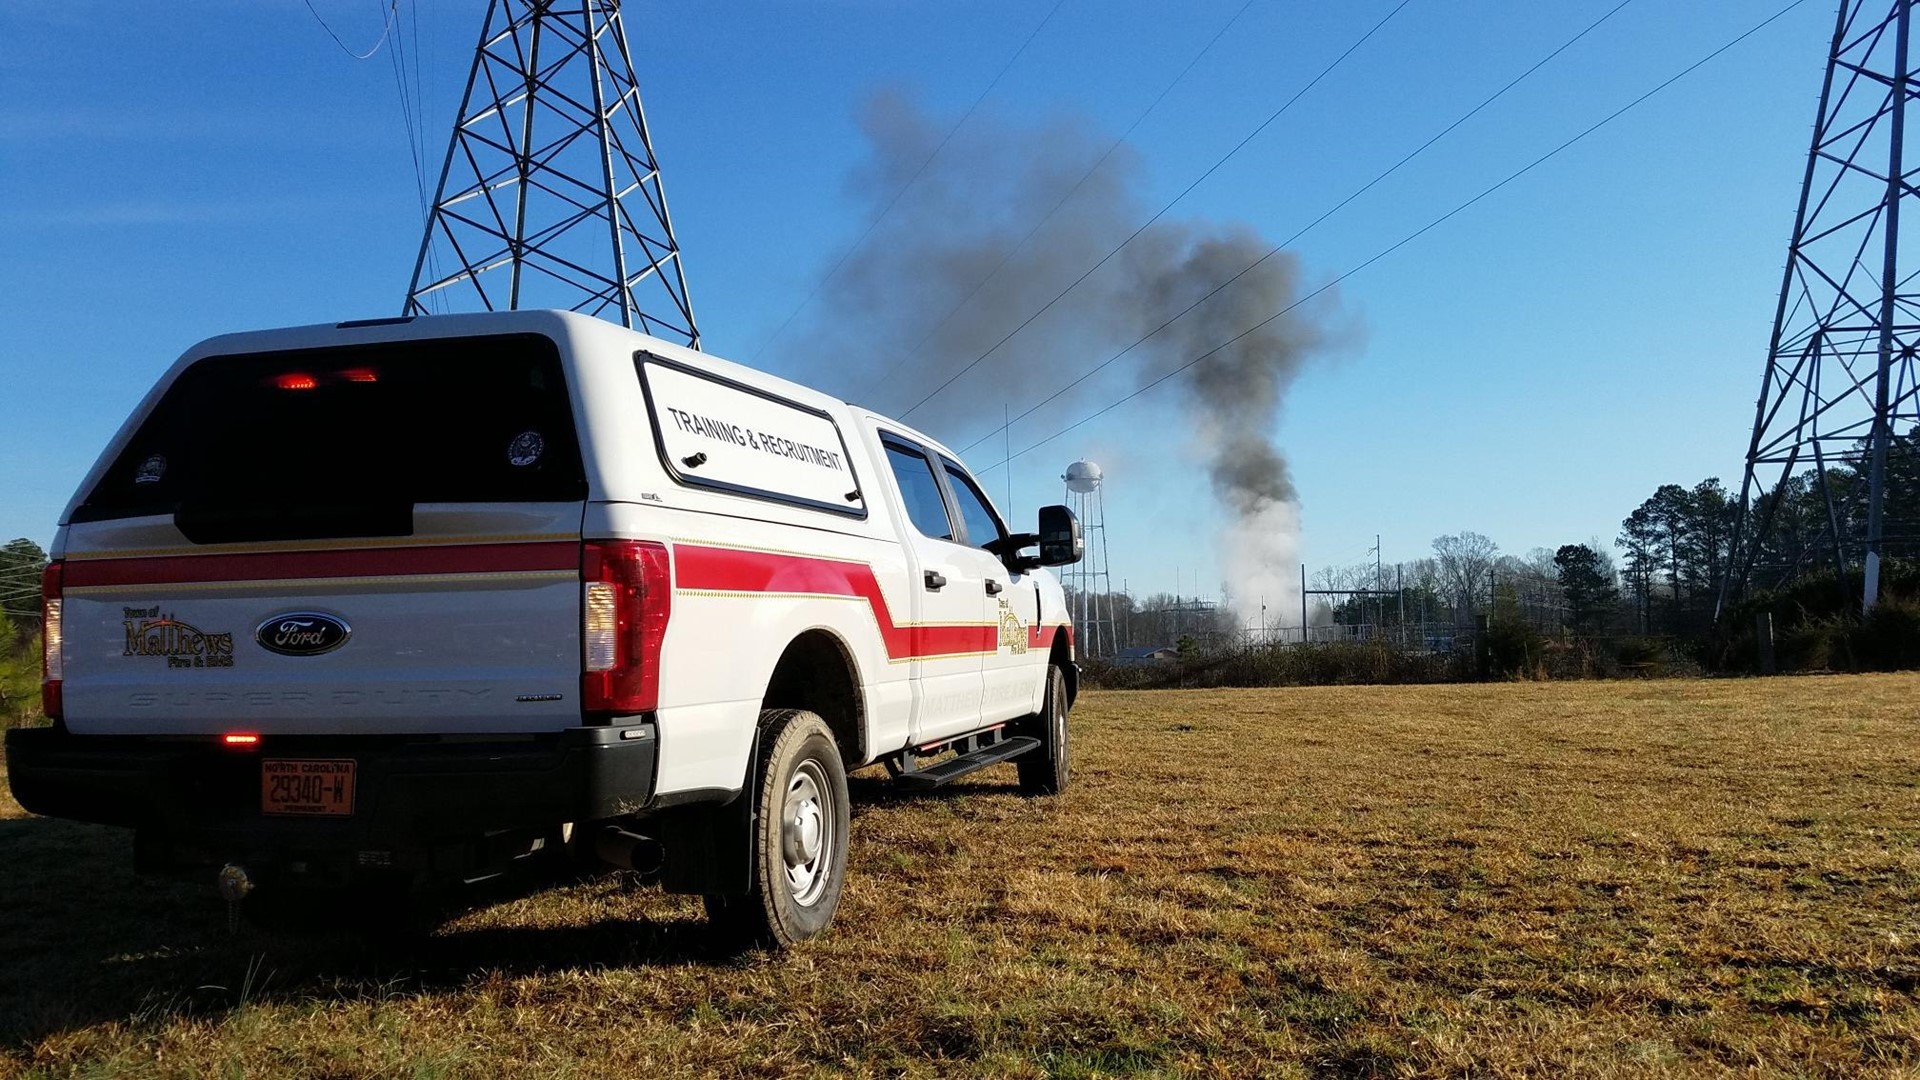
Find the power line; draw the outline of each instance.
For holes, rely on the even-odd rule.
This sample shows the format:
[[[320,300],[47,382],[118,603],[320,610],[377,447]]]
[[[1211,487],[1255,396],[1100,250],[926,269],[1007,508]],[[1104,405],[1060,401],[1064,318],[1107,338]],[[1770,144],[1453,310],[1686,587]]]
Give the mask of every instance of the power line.
[[[1240,151],[1371,38],[1413,0],[1402,0],[1398,4],[1233,147],[1078,278],[1019,324],[991,347],[968,363],[902,413],[903,420],[990,356],[1095,273]]]
[[[944,149],[1019,59],[1066,1],[1057,0],[1044,18],[1036,26],[933,150],[852,243],[772,333],[747,357],[750,362],[777,340],[798,315],[809,306],[823,288],[839,271],[853,254],[860,249],[875,229]]]
[[[1255,0],[1246,0],[1132,122],[1085,171],[1065,194],[1007,251],[993,268],[925,334],[911,347],[903,352],[883,374],[869,385],[869,393],[876,392],[911,359],[1002,270],[1111,157],[1125,141],[1186,77],[1199,62],[1252,6]]]
[[[1623,9],[1631,0],[1621,1],[1572,37],[1376,176],[1267,251],[1257,259],[1127,346],[1025,410],[1014,422],[1024,419],[1114,363],[1251,272],[1409,163],[1416,157],[1485,109]],[[962,450],[969,450],[986,440],[984,436]]]
[[[1164,383],[1311,300],[1448,221],[1574,145],[1805,3],[1807,0],[1793,0],[1783,8],[1562,143],[1403,238],[1218,345],[1212,347],[1134,391],[1013,454],[982,471],[987,472],[1004,465],[1080,427]]]
[[[410,26],[412,41],[410,46],[405,32],[393,36],[393,47],[388,53],[416,184],[416,192],[424,229],[431,217],[433,200],[425,170],[427,157],[424,100],[420,82],[418,15],[419,2],[410,3]],[[437,280],[440,275],[436,252],[428,251],[428,265]],[[440,298],[435,296],[436,307]]]
[[[393,26],[399,0],[391,0],[380,36],[372,46],[362,54],[352,50],[326,22],[321,16],[310,0],[302,0],[305,6],[315,20],[340,49],[355,60],[365,60],[371,58],[387,40]]]
[[[395,38],[394,48],[389,51],[390,66],[393,72],[403,125],[408,139],[408,146],[416,181],[416,190],[423,218],[431,212],[431,199],[428,193],[422,156],[420,125],[416,117],[417,103],[409,87],[408,70],[409,66],[404,47],[404,37]],[[414,6],[417,44],[417,2]]]
[[[413,72],[414,91],[410,97],[408,86],[409,63],[405,54],[405,32],[395,35],[400,0],[387,0],[376,5],[386,8],[380,37],[364,53],[352,50],[321,16],[310,0],[302,1],[314,19],[341,50],[355,60],[369,60],[391,39],[394,47],[387,52],[395,80],[402,118],[416,180],[416,191],[424,219],[431,207],[422,160],[424,135],[422,126],[415,116],[419,104],[418,71]],[[418,35],[418,3],[411,8],[412,31],[417,53]]]

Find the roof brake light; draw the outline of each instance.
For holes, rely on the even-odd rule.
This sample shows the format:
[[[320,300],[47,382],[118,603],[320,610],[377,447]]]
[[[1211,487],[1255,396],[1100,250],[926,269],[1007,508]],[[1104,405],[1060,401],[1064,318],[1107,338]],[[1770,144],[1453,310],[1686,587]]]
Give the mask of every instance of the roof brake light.
[[[248,747],[257,746],[261,737],[255,733],[227,733],[222,736],[223,743],[228,746],[241,747]]]

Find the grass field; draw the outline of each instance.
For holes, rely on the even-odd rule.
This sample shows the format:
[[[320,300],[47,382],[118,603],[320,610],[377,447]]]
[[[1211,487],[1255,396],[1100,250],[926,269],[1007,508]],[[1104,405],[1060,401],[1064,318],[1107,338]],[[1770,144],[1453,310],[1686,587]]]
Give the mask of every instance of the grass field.
[[[1010,766],[952,793],[900,799],[874,779],[858,783],[852,880],[832,935],[792,956],[721,960],[705,951],[696,904],[609,879],[487,897],[412,948],[226,932],[211,892],[135,879],[126,834],[26,817],[0,798],[0,1074],[200,1076],[999,1075],[1403,1076],[1920,1075],[1920,676],[1088,694],[1075,714],[1076,780],[1065,798],[1034,802],[1012,793]]]

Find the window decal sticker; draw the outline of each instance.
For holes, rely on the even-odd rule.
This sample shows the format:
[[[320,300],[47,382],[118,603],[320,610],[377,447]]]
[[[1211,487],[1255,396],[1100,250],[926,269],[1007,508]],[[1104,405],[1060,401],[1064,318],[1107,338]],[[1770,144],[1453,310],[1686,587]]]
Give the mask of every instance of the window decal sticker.
[[[528,467],[538,462],[544,453],[545,447],[544,439],[540,432],[529,430],[514,437],[508,448],[508,460],[511,465],[517,467]]]

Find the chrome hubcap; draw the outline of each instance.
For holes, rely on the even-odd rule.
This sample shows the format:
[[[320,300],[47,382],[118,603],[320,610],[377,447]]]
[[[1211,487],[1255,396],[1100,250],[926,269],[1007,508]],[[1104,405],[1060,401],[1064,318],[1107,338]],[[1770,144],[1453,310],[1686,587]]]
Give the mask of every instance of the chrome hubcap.
[[[786,791],[781,813],[782,849],[788,887],[796,902],[807,906],[816,901],[826,888],[834,853],[834,838],[831,833],[833,814],[830,789],[817,762],[805,760],[797,767]]]

